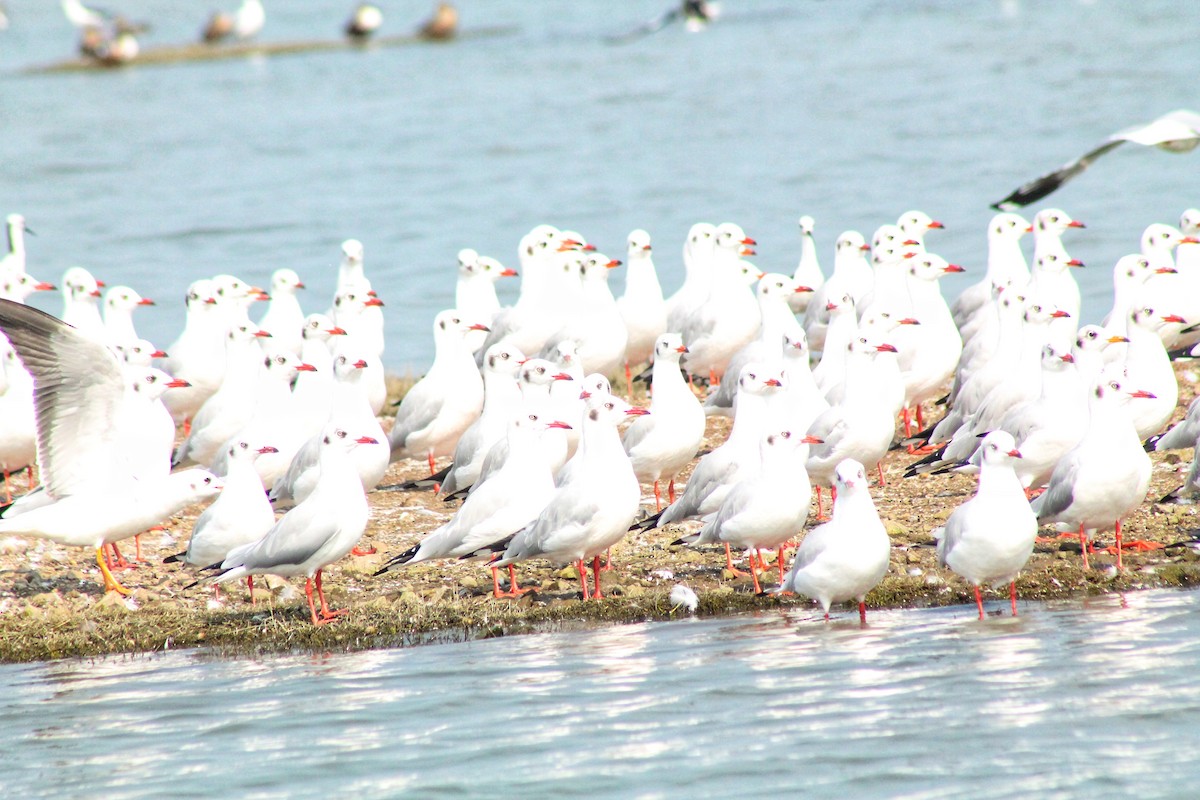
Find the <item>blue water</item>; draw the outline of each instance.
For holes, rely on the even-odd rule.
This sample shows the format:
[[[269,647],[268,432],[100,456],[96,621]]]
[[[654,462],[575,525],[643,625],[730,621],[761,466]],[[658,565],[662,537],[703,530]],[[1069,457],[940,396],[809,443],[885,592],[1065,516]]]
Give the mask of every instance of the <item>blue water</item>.
[[[9,0],[12,28],[0,35],[0,212],[21,211],[40,236],[30,241],[30,272],[53,281],[71,264],[82,263],[110,283],[127,282],[162,305],[139,313],[142,332],[164,346],[182,329],[182,291],[195,278],[228,270],[260,283],[278,266],[295,268],[311,287],[303,302],[310,311],[326,309],[342,239],[356,236],[367,245],[368,271],[389,308],[387,366],[421,372],[432,358],[430,327],[435,312],[452,303],[455,253],[467,245],[513,264],[518,237],[539,222],[574,228],[618,258],[629,230],[643,226],[656,238],[656,258],[668,290],[682,279],[680,248],[687,229],[695,221],[738,221],[760,242],[760,267],[791,272],[798,257],[797,217],[813,214],[825,269],[832,266],[832,243],[843,229],[870,231],[912,207],[923,209],[947,225],[928,245],[970,270],[944,285],[949,296],[979,278],[984,262],[988,204],[1124,126],[1197,101],[1197,18],[1178,0],[1052,2],[931,0],[915,3],[726,0],[724,18],[700,35],[673,28],[621,47],[604,39],[660,12],[672,0],[460,1],[463,27],[508,26],[509,34],[449,44],[130,69],[100,74],[23,75],[21,69],[72,55],[75,36],[53,2]],[[1199,203],[1200,158],[1121,147],[1052,198],[1089,228],[1069,235],[1070,253],[1084,260],[1085,320],[1099,319],[1108,309],[1112,263],[1135,248],[1142,228]],[[352,2],[269,2],[264,40],[331,38]],[[112,0],[131,16],[156,23],[144,46],[192,40],[211,4],[161,0]],[[421,3],[388,6],[385,33],[410,31],[429,9]],[[58,300],[43,297],[37,304],[57,311]]]
[[[198,652],[0,667],[0,774],[6,797],[423,797],[799,797],[1012,798],[1190,797],[1200,778],[1190,754],[1199,742],[1200,592],[1151,591],[1082,602],[1022,605],[1022,616],[976,620],[973,607],[872,613],[865,629],[852,611],[827,624],[805,611],[780,611],[723,619],[660,623],[363,653],[220,660]]]

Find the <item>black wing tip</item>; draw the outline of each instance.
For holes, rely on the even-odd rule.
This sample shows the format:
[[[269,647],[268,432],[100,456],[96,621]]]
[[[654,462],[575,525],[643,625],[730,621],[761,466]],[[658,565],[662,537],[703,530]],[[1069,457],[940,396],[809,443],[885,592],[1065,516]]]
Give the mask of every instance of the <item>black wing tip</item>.
[[[383,564],[381,568],[371,575],[377,577],[389,571],[394,567],[402,565],[407,563],[413,559],[419,550],[420,544],[417,544],[405,551],[393,557]]]
[[[1156,434],[1143,441],[1143,449],[1147,452],[1155,452],[1157,444],[1165,434]]]
[[[458,560],[469,560],[487,556],[491,560],[495,560],[495,557],[507,550],[508,547],[517,534],[515,533],[502,539],[460,556]]]
[[[657,527],[660,520],[666,509],[636,521],[628,528],[628,532],[645,531],[653,529]]]
[[[172,555],[168,556],[163,559],[162,563],[175,563],[182,562],[186,555],[186,551]]]

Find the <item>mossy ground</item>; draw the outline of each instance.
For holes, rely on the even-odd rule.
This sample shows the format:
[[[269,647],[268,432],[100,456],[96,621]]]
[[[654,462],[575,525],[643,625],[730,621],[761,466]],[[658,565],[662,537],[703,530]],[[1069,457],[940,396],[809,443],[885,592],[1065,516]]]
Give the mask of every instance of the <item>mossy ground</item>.
[[[34,540],[0,542],[0,661],[13,662],[205,646],[218,655],[254,655],[271,652],[352,650],[505,635],[566,627],[668,619],[686,612],[673,608],[667,597],[676,582],[689,585],[700,595],[698,614],[713,616],[782,606],[813,607],[806,597],[755,596],[749,578],[733,577],[724,570],[724,551],[671,547],[679,527],[631,535],[613,550],[615,570],[601,574],[607,599],[583,603],[574,570],[537,561],[517,567],[520,581],[538,591],[518,599],[492,599],[490,572],[476,563],[434,562],[371,577],[381,563],[448,519],[453,509],[427,491],[371,493],[372,518],[362,544],[378,548],[377,555],[346,558],[326,570],[325,587],[332,604],[350,612],[330,626],[312,626],[300,581],[266,578],[256,581],[256,604],[247,603],[245,583],[225,585],[219,603],[209,587],[184,588],[195,576],[162,558],[183,549],[200,508],[192,508],[160,531],[143,535],[145,562],[118,575],[135,592],[130,599],[103,593],[92,553]],[[1151,503],[1178,484],[1187,464],[1174,454],[1155,454],[1151,498],[1125,520],[1124,535],[1170,545],[1167,549],[1124,554],[1125,572],[1116,572],[1114,556],[1097,551],[1087,572],[1083,571],[1077,539],[1040,542],[1017,586],[1022,600],[1041,600],[1146,588],[1200,586],[1200,557],[1188,543],[1200,524],[1195,507]],[[894,451],[883,464],[889,483],[871,490],[892,537],[892,569],[867,599],[872,608],[926,607],[972,602],[970,586],[937,565],[930,532],[975,491],[973,477],[953,475],[900,479],[912,456]],[[426,465],[412,462],[393,465],[384,484],[424,476]],[[1182,369],[1180,417],[1194,393],[1194,376]],[[708,443],[718,444],[728,431],[728,420],[711,419]],[[1004,593],[991,592],[990,608],[1007,607]],[[777,572],[763,577],[764,589],[776,585]],[[128,555],[134,550],[131,539],[121,545]],[[1097,544],[1112,544],[1108,533]]]

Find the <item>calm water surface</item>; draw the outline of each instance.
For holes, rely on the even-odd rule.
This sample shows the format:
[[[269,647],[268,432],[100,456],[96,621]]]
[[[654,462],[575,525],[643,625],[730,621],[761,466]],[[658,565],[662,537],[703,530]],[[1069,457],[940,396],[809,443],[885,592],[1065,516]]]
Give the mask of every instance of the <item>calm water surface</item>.
[[[224,661],[199,653],[0,667],[0,746],[5,797],[488,797],[874,797],[945,798],[1190,797],[1200,778],[1194,759],[1200,703],[1200,592],[1154,591],[1080,602],[1023,605],[1021,617],[976,621],[973,607],[873,613],[863,629],[852,611],[828,625],[803,610],[703,621],[691,620],[364,653]]]
[[[947,224],[929,245],[970,271],[945,285],[951,295],[982,274],[988,204],[1124,126],[1178,107],[1198,107],[1200,18],[1181,0],[839,2],[726,0],[724,19],[699,36],[673,28],[622,47],[604,39],[658,13],[673,0],[460,0],[463,27],[506,26],[507,34],[456,43],[65,75],[23,75],[21,69],[71,55],[75,37],[54,2],[8,0],[13,27],[0,35],[0,212],[20,210],[40,235],[30,243],[30,271],[51,280],[79,262],[110,283],[126,282],[163,304],[140,313],[142,332],[166,346],[183,326],[179,301],[190,280],[228,270],[263,283],[275,267],[295,267],[310,286],[306,309],[326,309],[342,239],[364,240],[370,274],[389,309],[387,365],[421,372],[431,359],[430,326],[435,312],[452,303],[454,253],[468,245],[514,264],[518,237],[543,221],[580,230],[611,255],[622,256],[627,232],[641,226],[654,234],[658,264],[669,289],[682,279],[680,243],[692,222],[738,220],[760,243],[759,266],[791,272],[798,257],[797,216],[813,214],[826,270],[837,234],[850,227],[868,232],[916,206]],[[1053,198],[1090,227],[1067,240],[1072,254],[1085,260],[1085,319],[1098,320],[1108,308],[1112,263],[1135,248],[1142,228],[1199,204],[1200,157],[1120,149]],[[353,3],[341,0],[269,3],[264,40],[332,38]],[[145,46],[191,40],[213,4],[162,0],[115,0],[110,4],[156,25]],[[433,2],[387,5],[387,32],[410,31]]]

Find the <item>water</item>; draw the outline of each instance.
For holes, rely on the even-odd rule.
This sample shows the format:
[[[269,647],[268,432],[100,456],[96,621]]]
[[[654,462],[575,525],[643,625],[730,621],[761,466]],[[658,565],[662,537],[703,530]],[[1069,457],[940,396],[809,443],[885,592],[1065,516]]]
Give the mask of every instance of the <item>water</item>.
[[[573,227],[619,258],[631,228],[649,229],[667,288],[682,280],[680,245],[692,222],[737,220],[760,242],[760,267],[791,272],[798,257],[797,217],[813,214],[825,268],[832,267],[832,242],[844,228],[871,230],[913,206],[947,224],[928,244],[970,271],[945,284],[950,296],[982,274],[988,205],[1021,183],[1080,153],[1115,129],[1196,103],[1196,22],[1178,1],[997,2],[942,0],[908,3],[727,0],[722,21],[698,36],[673,28],[622,47],[603,39],[661,11],[670,0],[460,1],[463,27],[510,26],[508,35],[451,44],[133,69],[97,74],[23,76],[20,69],[72,54],[74,35],[53,2],[10,0],[11,30],[0,34],[0,212],[22,211],[40,236],[30,242],[31,273],[54,280],[72,263],[82,263],[110,283],[128,283],[163,304],[139,313],[142,333],[166,346],[182,327],[182,291],[194,278],[228,270],[262,283],[276,267],[295,267],[309,285],[306,309],[326,309],[341,240],[353,236],[366,242],[369,273],[389,306],[387,366],[421,371],[431,358],[430,324],[436,311],[452,303],[454,253],[468,245],[514,265],[518,237],[540,221]],[[1052,198],[1090,228],[1068,237],[1071,253],[1092,265],[1082,272],[1086,321],[1099,319],[1108,308],[1112,262],[1135,247],[1142,228],[1196,204],[1200,158],[1121,147]],[[265,40],[334,36],[351,2],[269,3]],[[144,46],[192,40],[211,4],[124,0],[112,4],[156,24]],[[410,31],[427,10],[420,3],[388,8],[387,32]],[[56,312],[58,300],[44,297],[37,304]]]
[[[390,797],[581,796],[624,798],[785,796],[940,798],[1188,797],[1200,774],[1188,754],[1199,741],[1194,721],[1200,710],[1200,592],[1150,591],[1081,602],[1024,605],[1021,617],[976,621],[973,607],[873,613],[865,630],[851,611],[828,625],[803,609],[697,622],[692,620],[354,654],[286,656],[262,660],[219,660],[197,653],[0,667],[0,751],[5,753],[2,779],[7,797]]]

